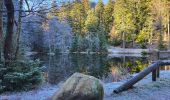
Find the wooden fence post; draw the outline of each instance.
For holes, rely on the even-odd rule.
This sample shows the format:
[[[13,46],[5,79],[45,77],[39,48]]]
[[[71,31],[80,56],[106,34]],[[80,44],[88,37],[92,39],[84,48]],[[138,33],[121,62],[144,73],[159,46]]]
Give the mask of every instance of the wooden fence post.
[[[157,54],[157,60],[159,60],[160,56],[160,51],[158,51]]]
[[[153,63],[147,67],[142,71],[138,74],[123,84],[117,88],[113,90],[114,93],[118,93],[126,90],[132,88],[134,84],[135,84],[139,81],[141,80],[150,73],[152,72],[152,80],[155,81],[156,81],[156,77],[160,75],[158,74],[156,74],[158,70],[158,66],[159,67],[163,65],[170,65],[170,60],[160,60],[162,61],[158,61],[154,63]]]
[[[157,75],[157,69],[156,69],[152,71],[152,81],[156,81]]]
[[[156,74],[157,72],[157,78],[161,77],[160,76],[160,67],[158,67],[157,70]]]

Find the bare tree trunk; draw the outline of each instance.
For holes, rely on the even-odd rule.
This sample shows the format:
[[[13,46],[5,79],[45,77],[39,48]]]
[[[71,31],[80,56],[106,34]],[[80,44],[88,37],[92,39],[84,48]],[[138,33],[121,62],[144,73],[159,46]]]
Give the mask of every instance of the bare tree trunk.
[[[168,30],[168,48],[170,51],[170,16],[168,14],[168,26],[167,24]]]
[[[5,1],[5,5],[7,10],[7,25],[6,34],[4,48],[4,56],[6,65],[10,63],[8,62],[12,60],[12,49],[11,51],[12,47],[13,36],[13,32],[14,18],[14,6],[12,0],[3,0]]]
[[[123,32],[123,46],[121,47],[125,48],[125,32]]]
[[[135,48],[135,36],[132,36],[132,48]]]
[[[158,41],[159,45],[158,50],[162,50],[163,41],[162,32],[162,17],[160,15],[159,22],[159,27],[160,25],[159,33],[159,40]]]
[[[124,17],[123,16],[121,22],[122,20],[122,24],[121,28],[123,29],[122,38],[122,42],[123,42],[122,46],[124,49],[126,44],[125,33],[125,28],[124,21]]]
[[[22,19],[22,12],[23,4],[23,0],[20,0],[19,5],[19,13],[18,20],[17,33],[16,32],[17,38],[17,39],[16,43],[17,41],[16,45],[15,58],[16,59],[18,59],[18,55],[20,46],[20,37],[21,31],[22,21],[21,23]]]
[[[2,58],[2,53],[3,39],[3,14],[4,13],[0,12],[0,62]],[[0,0],[0,10],[3,10],[3,0]]]

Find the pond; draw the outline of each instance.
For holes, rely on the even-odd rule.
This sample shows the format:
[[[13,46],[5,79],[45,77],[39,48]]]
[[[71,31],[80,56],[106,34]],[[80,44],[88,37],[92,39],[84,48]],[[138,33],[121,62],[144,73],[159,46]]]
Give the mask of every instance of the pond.
[[[0,93],[7,91],[11,91],[26,90],[33,89],[40,86],[49,84],[55,86],[63,82],[73,74],[73,73],[78,72],[96,77],[103,81],[105,83],[115,82],[120,81],[124,79],[131,78],[134,73],[138,73],[154,61],[156,61],[157,57],[153,55],[146,55],[145,57],[140,55],[124,54],[120,54],[112,55],[114,54],[109,55],[89,54],[63,54],[51,55],[39,53],[40,54],[35,54],[27,57],[28,61],[20,62],[14,62],[10,64],[12,65],[6,68],[1,63],[0,66]],[[170,66],[162,66],[161,69],[164,70],[169,70]],[[35,59],[40,59],[38,60]]]
[[[141,56],[137,57],[129,55],[124,55],[110,56],[106,55],[88,54],[90,55],[84,54],[59,54],[55,56],[51,56],[43,54],[39,54],[32,56],[32,59],[40,59],[40,61],[42,61],[44,67],[43,71],[44,73],[43,74],[45,81],[46,82],[52,84],[57,84],[65,80],[73,74],[73,73],[78,72],[94,76],[100,79],[104,82],[114,82],[119,81],[125,78],[127,78],[131,76],[131,74],[140,72],[142,70],[147,66],[153,61],[155,57],[149,57],[151,56],[143,57]],[[165,66],[161,68],[165,70]],[[166,66],[166,70],[167,69],[170,67]]]

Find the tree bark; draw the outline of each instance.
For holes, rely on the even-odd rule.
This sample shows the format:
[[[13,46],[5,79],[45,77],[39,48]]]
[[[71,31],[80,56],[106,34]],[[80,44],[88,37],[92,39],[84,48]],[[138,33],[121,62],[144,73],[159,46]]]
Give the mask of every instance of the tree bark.
[[[15,60],[18,59],[18,55],[20,46],[20,37],[21,31],[22,21],[21,23],[22,19],[22,12],[23,4],[23,0],[20,0],[19,5],[19,11],[18,22],[17,31],[16,35],[17,35],[16,47],[15,56]]]
[[[122,46],[125,50],[125,32],[123,32],[123,40],[122,38],[123,42],[123,46]]]
[[[160,50],[161,52],[163,43],[162,28],[162,16],[160,16],[159,19],[159,36],[158,43],[159,45],[158,50]]]
[[[12,50],[13,32],[14,18],[14,6],[12,0],[4,0],[5,2],[4,1],[7,11],[7,25],[6,34],[4,48],[4,55],[5,63],[8,64],[9,64],[9,63],[12,59],[12,52],[11,48]]]
[[[170,50],[170,15],[168,13],[168,23],[167,27],[168,33],[168,50]]]
[[[4,13],[0,12],[0,62],[2,58],[2,53],[3,39],[3,14]],[[2,12],[3,8],[3,0],[0,0],[0,9]]]

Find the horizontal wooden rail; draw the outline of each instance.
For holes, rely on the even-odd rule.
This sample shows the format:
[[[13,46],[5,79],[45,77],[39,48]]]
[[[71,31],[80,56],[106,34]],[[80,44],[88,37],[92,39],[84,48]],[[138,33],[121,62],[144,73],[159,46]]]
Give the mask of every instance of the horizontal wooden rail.
[[[141,80],[146,76],[152,72],[152,80],[155,81],[156,81],[156,77],[159,77],[159,67],[163,65],[170,65],[170,60],[161,60],[159,61],[158,61],[152,64],[147,67],[137,75],[128,81],[124,83],[124,84],[117,88],[112,92],[117,93],[119,93],[128,89],[132,88],[134,84],[138,83],[137,82]]]

